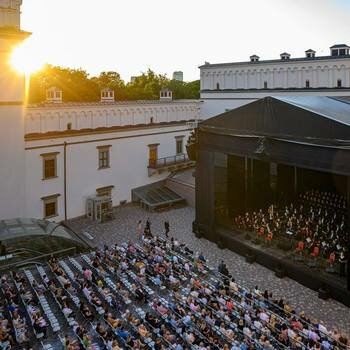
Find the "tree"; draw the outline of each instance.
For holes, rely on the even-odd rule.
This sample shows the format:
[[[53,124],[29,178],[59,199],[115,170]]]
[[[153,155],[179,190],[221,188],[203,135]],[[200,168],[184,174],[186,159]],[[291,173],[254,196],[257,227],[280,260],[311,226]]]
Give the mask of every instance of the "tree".
[[[31,77],[29,92],[29,103],[38,103],[44,101],[46,97],[46,90],[51,87],[55,86],[63,91],[63,101],[98,101],[100,94],[100,90],[98,84],[87,76],[89,75],[83,70],[57,67],[49,65],[46,65],[43,69]]]
[[[174,99],[199,99],[199,81],[188,82],[188,83],[168,79],[165,74],[157,74],[153,71],[149,69],[134,80],[134,81],[127,84],[122,80],[120,74],[114,71],[102,72],[98,77],[89,77],[88,73],[81,69],[74,69],[58,67],[50,65],[46,65],[43,69],[31,77],[29,93],[29,103],[39,103],[45,101],[47,89],[54,86],[63,90],[63,100],[67,102],[73,101],[78,102],[91,101],[91,102],[100,100],[100,91],[104,88],[109,88],[113,89],[117,100],[157,100],[161,89],[166,87],[172,90]]]

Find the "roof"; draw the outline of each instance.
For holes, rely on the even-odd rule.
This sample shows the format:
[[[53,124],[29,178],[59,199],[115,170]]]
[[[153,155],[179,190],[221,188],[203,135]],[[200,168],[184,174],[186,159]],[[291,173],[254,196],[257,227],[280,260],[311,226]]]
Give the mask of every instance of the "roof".
[[[63,226],[44,220],[35,219],[31,218],[14,218],[16,219],[0,220],[0,240],[3,241],[21,238],[28,236],[41,236],[46,235],[68,239],[75,239]]]
[[[237,66],[253,64],[257,64],[261,65],[264,64],[283,63],[287,64],[293,62],[304,62],[312,60],[320,61],[325,60],[333,60],[346,59],[350,59],[350,55],[333,56],[327,55],[329,56],[318,56],[310,58],[310,57],[289,58],[288,60],[276,59],[265,60],[261,60],[256,62],[246,61],[237,62],[215,63],[211,64],[209,63],[199,66],[199,68],[211,68],[216,67],[233,66]]]
[[[309,49],[304,52],[311,52],[315,53],[316,51],[312,49]]]
[[[99,101],[93,102],[64,102],[59,104],[55,103],[50,103],[46,101],[40,103],[27,106],[27,109],[38,108],[58,108],[81,107],[100,107],[109,106],[107,107],[116,106],[124,106],[141,105],[145,104],[150,105],[174,104],[195,103],[200,103],[200,100],[192,99],[180,99],[178,100],[166,100],[168,101],[160,100],[135,100],[121,101],[103,102]]]
[[[286,52],[284,52],[279,55],[283,56],[287,55],[290,56],[290,54]]]
[[[330,97],[318,96],[293,96],[283,97],[275,96],[264,98],[206,120],[199,125],[200,128],[208,130],[222,134],[254,136],[264,136],[279,137],[284,139],[314,143],[325,145],[332,147],[345,146],[350,147],[350,104],[345,100],[335,99]]]
[[[335,45],[334,45],[330,47],[331,49],[336,48],[345,48],[343,47],[347,48],[350,48],[348,45],[344,44],[337,44]]]

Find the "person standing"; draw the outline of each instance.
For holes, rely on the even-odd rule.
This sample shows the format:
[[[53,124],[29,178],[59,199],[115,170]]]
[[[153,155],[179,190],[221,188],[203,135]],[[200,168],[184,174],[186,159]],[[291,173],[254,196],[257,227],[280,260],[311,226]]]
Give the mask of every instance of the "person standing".
[[[147,234],[151,234],[151,223],[149,218],[147,218],[145,226],[145,230]]]
[[[142,220],[139,220],[137,226],[137,232],[141,237],[142,233]]]
[[[168,239],[169,238],[170,226],[168,221],[165,221],[164,224],[165,231],[165,235]]]

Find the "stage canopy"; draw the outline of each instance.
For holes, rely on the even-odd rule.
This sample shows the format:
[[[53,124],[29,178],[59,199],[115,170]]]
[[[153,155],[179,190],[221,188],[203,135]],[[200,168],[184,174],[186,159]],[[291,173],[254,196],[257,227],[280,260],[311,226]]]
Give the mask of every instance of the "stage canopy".
[[[209,119],[199,124],[198,142],[197,149],[202,150],[220,151],[237,155],[261,158],[267,158],[271,161],[349,176],[350,172],[350,101],[346,99],[317,96],[291,96],[287,97],[267,97]]]

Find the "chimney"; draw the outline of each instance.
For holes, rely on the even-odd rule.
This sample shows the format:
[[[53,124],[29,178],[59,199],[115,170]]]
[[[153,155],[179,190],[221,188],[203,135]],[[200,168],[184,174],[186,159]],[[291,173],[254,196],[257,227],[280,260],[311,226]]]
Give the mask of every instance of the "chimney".
[[[171,90],[167,88],[163,88],[162,90],[161,88],[160,95],[160,101],[172,101],[173,99],[172,92]]]
[[[49,103],[62,103],[63,101],[63,95],[62,90],[59,89],[55,87],[52,87],[46,90],[46,102]]]
[[[101,98],[100,102],[114,102],[115,100],[114,90],[110,88],[105,88],[101,90]]]

